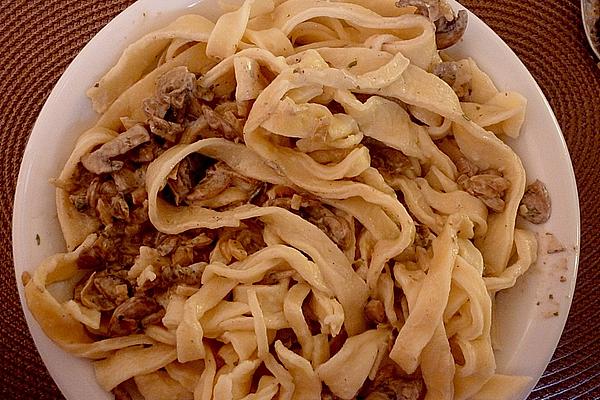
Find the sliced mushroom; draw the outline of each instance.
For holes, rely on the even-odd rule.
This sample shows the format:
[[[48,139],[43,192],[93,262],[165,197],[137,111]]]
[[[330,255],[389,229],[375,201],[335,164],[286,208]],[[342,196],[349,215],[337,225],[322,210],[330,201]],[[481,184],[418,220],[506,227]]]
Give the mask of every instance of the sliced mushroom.
[[[464,156],[454,139],[446,138],[436,143],[441,151],[445,153],[452,161],[456,166],[459,174],[463,174],[469,177],[471,177],[478,173],[479,169],[474,163]]]
[[[438,49],[445,49],[457,43],[463,36],[466,30],[468,22],[468,13],[464,10],[460,10],[453,20],[448,20],[445,16],[441,16],[438,20],[435,21],[436,31],[436,44]]]
[[[135,125],[134,127],[120,134],[113,139],[103,145],[92,153],[84,155],[81,159],[82,165],[91,172],[99,175],[105,173],[109,173],[117,171],[123,167],[125,162],[111,159],[115,157],[124,154],[138,146],[149,141],[150,137],[148,131],[141,125]]]
[[[176,248],[174,252],[171,256],[171,260],[173,265],[186,266],[192,264],[194,260],[194,251],[193,246],[189,245],[183,245],[185,246],[180,246]]]
[[[176,205],[179,205],[186,197],[190,192],[193,186],[193,169],[189,158],[185,158],[180,162],[169,176],[167,183],[173,194]]]
[[[423,0],[398,0],[395,5],[400,8],[404,7],[411,6],[416,8],[416,13],[430,18],[437,14],[437,5]]]
[[[179,134],[183,132],[185,128],[184,124],[186,116],[186,107],[193,95],[196,85],[196,79],[194,74],[189,72],[186,66],[180,66],[172,69],[164,74],[158,79],[156,88],[155,97],[145,99],[143,103],[143,110],[146,115],[150,130],[154,134],[161,137],[170,142],[175,142]]]
[[[383,303],[379,300],[375,299],[371,299],[365,306],[364,310],[365,318],[369,321],[376,323],[381,323],[385,322],[386,318],[385,311]]]
[[[118,386],[111,390],[111,392],[114,396],[116,400],[132,400],[132,398],[128,391],[125,388],[123,384],[118,385]]]
[[[88,279],[81,290],[79,295],[81,299],[81,303],[86,307],[100,311],[109,311],[114,309],[128,299],[128,285],[126,280],[118,276],[103,271],[98,273],[94,272]]]
[[[109,336],[125,336],[136,332],[140,330],[144,327],[143,320],[151,315],[161,311],[162,307],[153,298],[145,296],[136,296],[129,299],[118,306],[114,311],[109,323]],[[147,324],[150,319],[145,319]]]
[[[545,223],[550,218],[551,212],[551,201],[550,196],[544,184],[541,181],[537,180],[528,186],[521,201],[521,204],[519,208],[519,214],[524,218],[530,222],[537,224]]]
[[[367,400],[419,400],[425,391],[423,379],[419,377],[418,378],[405,376],[393,362],[389,359],[384,361],[376,374],[374,379],[367,387],[365,393]]]
[[[421,171],[420,164],[410,158],[400,151],[390,147],[379,141],[371,138],[366,138],[362,143],[368,148],[371,158],[371,166],[378,170],[388,185],[395,189],[399,189],[397,182],[399,176],[404,175],[413,179],[421,175]]]
[[[195,88],[196,84],[196,79],[194,74],[188,71],[187,67],[181,66],[172,69],[164,74],[158,79],[156,89],[156,95],[160,102],[170,105],[172,108],[180,109],[185,106],[186,99],[191,95]]]
[[[167,265],[161,271],[161,278],[167,286],[171,286],[174,284],[183,284],[193,286],[200,284],[202,276],[206,263],[198,263],[185,266],[179,264]]]
[[[462,99],[469,94],[472,89],[471,85],[472,75],[467,63],[463,62],[455,62],[452,61],[448,62],[443,62],[434,66],[432,72],[434,74],[446,82],[454,90],[458,97]]]
[[[267,200],[262,206],[274,206],[287,209],[298,214],[324,232],[341,250],[345,251],[350,247],[353,233],[349,223],[346,219],[341,216],[337,215],[318,201],[304,198],[301,198],[299,204],[294,205],[293,202],[294,197],[292,193],[292,197],[279,197]]]
[[[258,251],[266,246],[263,237],[263,228],[262,224],[250,220],[246,220],[238,228],[223,228],[219,236],[220,237],[219,244],[221,250],[226,250],[228,258],[236,256],[236,259],[244,258]]]
[[[485,173],[468,177],[466,175],[462,175],[457,178],[457,183],[466,191],[470,194],[480,199],[490,209],[495,212],[503,212],[505,207],[505,202],[503,199],[505,192],[510,188],[510,182],[506,179],[496,174]]]
[[[164,120],[165,119],[151,117],[148,121],[149,126],[152,133],[172,143],[177,141],[177,137],[185,130],[184,125],[177,123]]]
[[[166,235],[163,239],[162,237],[160,243],[157,247],[156,250],[159,252],[160,256],[166,256],[172,253],[176,249],[179,244],[179,237],[176,235]]]
[[[443,0],[399,0],[396,4],[397,7],[401,7],[412,6],[417,8],[416,13],[424,16],[430,19],[436,25],[436,42],[438,49],[445,49],[457,43],[461,38],[466,30],[468,19],[468,13],[464,10],[460,10],[456,16],[451,7]]]
[[[224,163],[220,162],[213,166],[206,172],[206,176],[195,186],[189,195],[187,195],[187,200],[190,201],[206,200],[215,197],[229,187],[231,182],[231,175],[229,170]]]
[[[118,191],[122,193],[129,193],[137,189],[145,186],[145,174],[146,170],[145,166],[135,169],[125,167],[117,171],[112,174],[113,180]]]
[[[211,135],[203,135],[207,137],[220,137],[237,142],[243,142],[243,126],[242,122],[238,120],[232,111],[227,110],[222,114],[203,104],[201,108],[204,117],[209,126],[215,133]]]

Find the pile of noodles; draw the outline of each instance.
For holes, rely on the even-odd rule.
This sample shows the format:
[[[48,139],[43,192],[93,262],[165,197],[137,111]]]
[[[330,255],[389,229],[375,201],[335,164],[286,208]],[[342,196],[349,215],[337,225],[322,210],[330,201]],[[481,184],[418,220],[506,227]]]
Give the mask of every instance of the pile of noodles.
[[[69,252],[50,257],[37,268],[26,285],[27,305],[47,335],[68,352],[93,360],[99,385],[108,391],[131,379],[146,399],[319,399],[324,385],[339,398],[351,400],[369,377],[373,378],[382,360],[388,356],[408,374],[420,371],[427,390],[426,399],[510,399],[523,390],[530,378],[497,374],[492,344],[492,304],[496,292],[512,286],[535,260],[536,244],[533,234],[515,227],[517,211],[527,180],[520,158],[497,136],[517,136],[524,117],[525,100],[516,93],[500,92],[471,59],[463,60],[472,73],[472,103],[461,103],[450,86],[429,71],[440,61],[433,24],[410,7],[397,8],[393,1],[246,0],[239,8],[227,12],[214,23],[199,15],[186,15],[130,45],[115,66],[88,93],[101,117],[95,126],[80,137],[59,178],[67,181],[83,156],[122,132],[121,116],[144,121],[142,101],[153,94],[157,77],[180,65],[199,76],[198,85],[223,96],[233,93],[236,101],[254,101],[244,128],[244,144],[214,138],[172,147],[150,164],[146,177],[150,221],[158,231],[174,235],[195,228],[233,227],[252,217],[263,222],[266,247],[242,261],[208,263],[197,289],[172,293],[162,325],[149,327],[144,333],[94,341],[83,326],[98,313],[72,301],[63,304],[50,294],[47,286],[76,276],[78,254],[93,243],[98,225],[90,216],[77,212],[64,189],[57,189],[58,213]],[[224,211],[198,206],[174,206],[158,196],[174,166],[194,152],[223,162],[239,174],[265,182],[293,187],[346,214],[365,229],[347,255],[321,229],[285,209],[248,204]],[[482,169],[497,169],[510,183],[503,212],[493,213],[477,198],[464,191],[456,184],[457,168],[433,140],[453,135],[462,153]],[[417,179],[402,177],[398,183],[403,202],[372,165],[368,149],[359,143],[368,136],[417,160],[426,173]],[[416,223],[427,226],[436,236],[427,251],[409,262],[395,259],[413,243]],[[367,330],[363,308],[370,297],[382,301],[388,322]],[[301,309],[308,295],[320,304],[321,334],[311,335]],[[302,348],[299,354],[272,340],[277,329],[292,328]],[[255,285],[272,269],[295,271],[291,278],[272,285]],[[313,151],[332,151],[346,150],[342,161],[322,164],[307,154]],[[344,329],[349,336],[340,351],[330,357],[329,340]],[[139,271],[152,266],[152,257],[144,257],[143,250],[135,264]],[[290,137],[297,141],[294,148],[279,145],[274,136]],[[344,113],[332,113],[326,106],[332,100],[342,105]],[[404,303],[404,318],[398,318],[393,304]],[[207,344],[207,337],[222,344],[221,350]],[[410,115],[418,113],[426,123],[418,125]],[[272,79],[259,78],[259,70],[268,70]],[[217,351],[226,364],[216,364]]]

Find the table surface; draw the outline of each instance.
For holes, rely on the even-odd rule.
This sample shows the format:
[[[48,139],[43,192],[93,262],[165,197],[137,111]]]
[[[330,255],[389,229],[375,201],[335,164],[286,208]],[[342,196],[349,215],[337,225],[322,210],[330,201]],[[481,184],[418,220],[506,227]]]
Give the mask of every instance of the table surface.
[[[600,280],[600,108],[600,68],[587,45],[582,27],[578,0],[462,0],[463,4],[480,17],[502,37],[527,66],[541,87],[555,112],[566,139],[573,162],[579,190],[582,232],[579,272],[573,304],[563,335],[553,358],[530,399],[600,399],[600,302],[598,297]],[[0,158],[2,184],[0,191],[0,324],[0,399],[63,399],[45,368],[29,334],[20,305],[14,277],[11,244],[12,203],[21,158],[36,117],[55,83],[70,62],[95,33],[133,1],[127,0],[14,0],[10,2],[3,0],[0,15]]]

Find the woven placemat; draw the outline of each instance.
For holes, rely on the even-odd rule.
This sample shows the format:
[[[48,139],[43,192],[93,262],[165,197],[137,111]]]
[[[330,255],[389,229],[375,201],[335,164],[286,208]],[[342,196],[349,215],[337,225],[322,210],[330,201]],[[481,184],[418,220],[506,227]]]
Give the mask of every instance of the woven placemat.
[[[539,83],[551,104],[563,130],[573,161],[578,184],[582,216],[582,246],[577,287],[567,325],[553,359],[530,399],[600,399],[600,301],[597,288],[600,283],[600,231],[599,227],[600,195],[600,71],[586,44],[581,24],[579,0],[462,0],[463,4],[479,16],[501,36],[523,61]],[[10,2],[3,0],[0,9],[0,151],[1,178],[0,201],[0,305],[0,399],[59,399],[63,398],[48,374],[32,342],[20,307],[13,270],[11,243],[12,202],[20,163],[27,139],[43,103],[61,74],[77,53],[96,32],[133,1],[127,0],[14,0]]]

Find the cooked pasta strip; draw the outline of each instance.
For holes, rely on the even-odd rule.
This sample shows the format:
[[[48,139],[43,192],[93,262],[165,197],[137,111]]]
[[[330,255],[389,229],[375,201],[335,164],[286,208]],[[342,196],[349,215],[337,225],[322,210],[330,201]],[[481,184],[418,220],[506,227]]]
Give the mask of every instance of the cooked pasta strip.
[[[462,230],[469,230],[471,222],[463,215],[455,215],[450,218],[441,234],[432,242],[433,252],[433,258],[430,263],[430,267],[412,312],[399,333],[390,354],[390,358],[396,362],[408,373],[412,373],[418,365],[420,355],[424,347],[431,339],[437,326],[437,321],[441,320],[447,302],[452,271],[458,251],[458,233]]]
[[[171,346],[160,344],[156,344],[147,348],[138,346],[119,350],[114,354],[103,360],[93,362],[98,382],[105,390],[109,391],[121,383],[135,376],[151,373],[161,368],[174,361],[177,357],[176,350]]]
[[[92,100],[95,110],[100,113],[104,113],[123,91],[138,81],[146,70],[150,68],[160,54],[168,45],[171,39],[182,39],[199,42],[207,42],[214,27],[212,22],[200,15],[186,15],[179,18],[163,29],[150,33],[128,47],[123,53],[119,61],[94,87],[90,88],[87,94]]]

